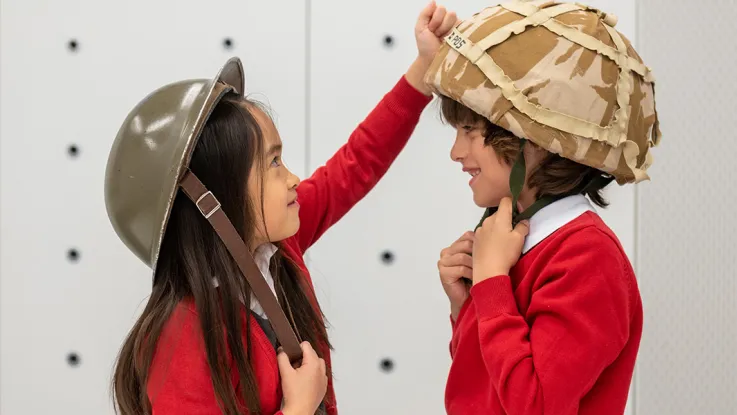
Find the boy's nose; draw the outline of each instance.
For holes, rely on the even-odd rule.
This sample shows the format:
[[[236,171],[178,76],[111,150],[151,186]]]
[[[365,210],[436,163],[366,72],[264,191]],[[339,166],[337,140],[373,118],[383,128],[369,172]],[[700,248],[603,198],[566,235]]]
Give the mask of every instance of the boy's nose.
[[[463,145],[463,141],[456,138],[450,152],[450,156],[453,161],[458,162],[462,162],[467,155],[467,146]]]

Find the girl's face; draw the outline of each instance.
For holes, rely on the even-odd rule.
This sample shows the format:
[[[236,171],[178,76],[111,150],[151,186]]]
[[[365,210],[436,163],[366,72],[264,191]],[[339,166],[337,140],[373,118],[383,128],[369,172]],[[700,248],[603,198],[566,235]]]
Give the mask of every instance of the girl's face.
[[[258,108],[252,107],[249,109],[257,120],[262,131],[264,140],[263,153],[255,157],[261,157],[261,163],[254,161],[248,183],[248,190],[255,212],[256,230],[253,249],[264,243],[281,241],[295,235],[299,229],[300,223],[296,188],[301,180],[286,168],[282,159],[282,142],[277,130],[270,117]]]

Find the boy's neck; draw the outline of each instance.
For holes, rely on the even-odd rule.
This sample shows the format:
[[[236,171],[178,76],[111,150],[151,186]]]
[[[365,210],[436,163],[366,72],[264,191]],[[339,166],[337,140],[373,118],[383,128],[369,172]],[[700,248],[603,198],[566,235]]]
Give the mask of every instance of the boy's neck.
[[[521,204],[520,211],[521,213],[528,208],[536,201],[535,192],[525,188],[521,193],[517,201]]]

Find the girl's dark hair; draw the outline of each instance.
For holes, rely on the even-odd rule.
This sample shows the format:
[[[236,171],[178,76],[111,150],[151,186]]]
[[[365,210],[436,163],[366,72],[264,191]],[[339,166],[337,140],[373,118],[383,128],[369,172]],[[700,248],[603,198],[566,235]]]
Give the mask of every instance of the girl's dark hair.
[[[181,191],[176,197],[163,241],[148,303],[126,339],[119,354],[112,385],[116,409],[121,415],[139,415],[152,413],[147,393],[148,374],[159,337],[165,325],[176,308],[185,299],[194,300],[213,386],[223,413],[229,415],[242,414],[237,401],[245,402],[249,413],[260,413],[259,393],[250,356],[247,352],[251,347],[251,335],[241,318],[241,312],[250,320],[251,311],[240,299],[251,299],[251,290],[235,262],[211,226],[191,201]],[[256,224],[255,208],[263,210],[263,206],[255,206],[248,194],[247,183],[254,163],[263,172],[264,134],[251,111],[259,105],[236,94],[230,94],[219,102],[207,122],[192,157],[189,167],[220,202],[225,213],[246,242],[253,240]],[[320,357],[324,357],[321,346],[330,348],[321,310],[314,308],[309,298],[314,295],[297,265],[283,254],[280,248],[273,257],[270,264],[279,303],[291,307],[292,325],[303,341],[309,341]],[[239,388],[234,389],[230,371],[237,373]],[[218,289],[212,282],[216,275],[218,280]],[[232,361],[232,368],[228,363],[228,355]]]
[[[574,194],[584,194],[595,204],[603,208],[610,205],[603,196],[603,190],[614,178],[610,175],[597,169],[570,160],[553,153],[547,152],[546,156],[531,172],[528,178],[527,187],[536,189],[536,198]],[[509,131],[492,123],[486,118],[453,99],[443,96],[440,100],[440,106],[441,118],[453,127],[466,126],[482,127],[485,139],[484,143],[492,148],[501,161],[509,165],[513,164],[519,154],[520,148],[520,139]],[[535,146],[531,141],[526,144]]]

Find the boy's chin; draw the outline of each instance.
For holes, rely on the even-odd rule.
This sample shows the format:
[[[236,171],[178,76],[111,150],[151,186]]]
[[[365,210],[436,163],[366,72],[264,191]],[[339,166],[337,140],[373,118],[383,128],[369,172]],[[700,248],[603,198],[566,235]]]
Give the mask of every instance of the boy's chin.
[[[473,200],[476,205],[481,208],[486,209],[491,207],[495,207],[499,206],[502,197],[498,198],[490,197],[487,195],[481,195],[473,194]]]

